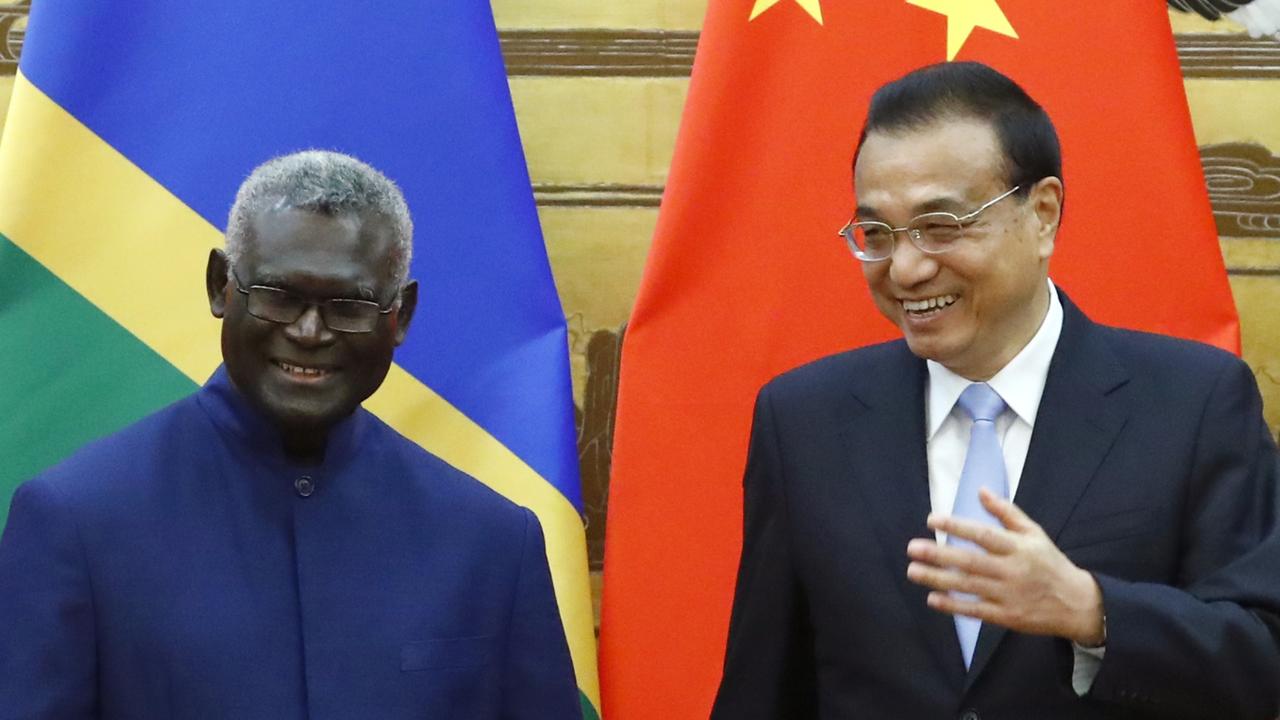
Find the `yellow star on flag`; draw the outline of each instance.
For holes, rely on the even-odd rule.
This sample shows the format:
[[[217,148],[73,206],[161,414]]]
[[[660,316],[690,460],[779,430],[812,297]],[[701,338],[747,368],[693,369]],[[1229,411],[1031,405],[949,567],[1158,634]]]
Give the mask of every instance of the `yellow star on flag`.
[[[821,25],[823,22],[820,3],[820,0],[794,0],[803,9],[817,22]],[[756,0],[750,15],[749,21],[753,20],[758,16],[778,3],[781,0]]]
[[[905,0],[910,4],[947,16],[947,61],[953,60],[975,28],[980,27],[1017,39],[1018,35],[1000,7],[996,0]]]

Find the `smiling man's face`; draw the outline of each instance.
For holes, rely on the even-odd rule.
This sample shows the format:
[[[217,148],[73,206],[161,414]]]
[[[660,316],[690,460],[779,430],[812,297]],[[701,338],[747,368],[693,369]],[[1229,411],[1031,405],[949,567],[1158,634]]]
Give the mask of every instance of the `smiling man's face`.
[[[254,216],[234,275],[244,290],[254,285],[275,287],[315,303],[334,298],[369,300],[384,308],[396,302],[391,312],[380,316],[374,329],[367,333],[335,332],[326,326],[317,305],[310,305],[295,322],[284,324],[261,319],[248,313],[247,296],[238,291],[235,279],[210,297],[213,314],[223,319],[221,342],[224,361],[232,382],[254,405],[271,417],[286,436],[324,431],[349,414],[378,388],[388,371],[395,347],[403,341],[416,295],[409,291],[400,301],[394,267],[397,249],[390,223],[373,214],[330,215],[293,208],[267,208]],[[212,262],[209,275],[217,276]]]
[[[1025,197],[1021,192],[998,202],[982,212],[951,251],[926,255],[899,232],[891,257],[861,264],[878,310],[901,329],[913,354],[936,361],[971,380],[986,380],[1011,360],[1035,333],[1048,308],[1047,274],[1061,201],[1061,184],[1053,177],[1036,184]],[[900,228],[922,213],[941,211],[963,216],[1009,190],[1002,153],[994,128],[979,119],[943,118],[922,127],[869,133],[861,147],[854,173],[859,220],[884,222]]]

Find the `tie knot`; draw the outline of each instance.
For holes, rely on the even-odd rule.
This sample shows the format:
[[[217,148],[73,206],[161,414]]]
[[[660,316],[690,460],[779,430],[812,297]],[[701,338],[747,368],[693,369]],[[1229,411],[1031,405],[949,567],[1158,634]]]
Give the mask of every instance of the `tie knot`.
[[[972,383],[961,394],[957,403],[966,414],[974,421],[993,421],[1005,409],[1006,405],[1000,395],[986,383]]]

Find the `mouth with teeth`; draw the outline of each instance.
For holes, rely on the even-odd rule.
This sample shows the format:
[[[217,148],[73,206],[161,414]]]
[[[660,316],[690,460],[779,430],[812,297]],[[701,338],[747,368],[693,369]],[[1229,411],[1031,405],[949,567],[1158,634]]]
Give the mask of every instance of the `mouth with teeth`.
[[[914,317],[922,317],[935,314],[955,303],[958,299],[956,295],[949,294],[917,300],[901,300],[901,306],[908,314]]]
[[[273,365],[286,374],[290,379],[305,382],[316,382],[326,378],[333,373],[331,368],[306,366],[292,363],[277,359],[272,359]]]

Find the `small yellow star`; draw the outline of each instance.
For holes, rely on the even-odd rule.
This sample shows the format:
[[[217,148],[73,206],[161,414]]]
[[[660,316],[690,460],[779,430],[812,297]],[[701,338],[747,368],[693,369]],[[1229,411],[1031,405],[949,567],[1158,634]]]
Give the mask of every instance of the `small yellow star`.
[[[906,0],[907,3],[947,16],[947,61],[953,60],[975,28],[981,27],[1017,39],[1018,35],[1001,9],[996,0]]]
[[[803,9],[817,22],[821,25],[823,21],[820,4],[820,0],[794,0]],[[781,0],[756,0],[752,9],[749,21],[753,20],[758,16],[778,3]]]

